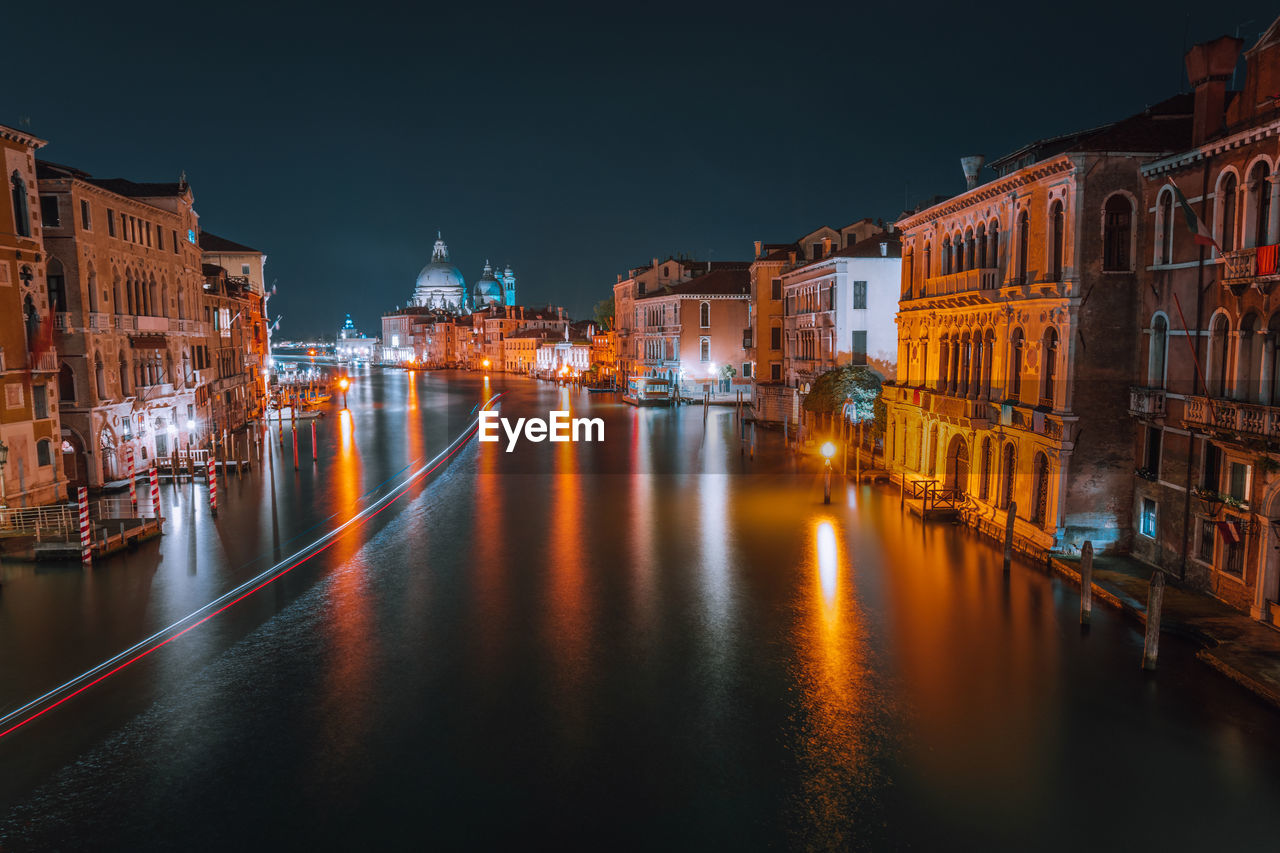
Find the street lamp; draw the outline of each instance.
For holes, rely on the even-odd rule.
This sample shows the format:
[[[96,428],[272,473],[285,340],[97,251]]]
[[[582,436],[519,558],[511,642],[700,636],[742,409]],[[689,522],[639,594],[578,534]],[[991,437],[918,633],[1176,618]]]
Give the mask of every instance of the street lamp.
[[[836,450],[835,446],[832,442],[828,441],[821,446],[820,452],[825,459],[824,472],[824,504],[830,504],[831,500],[831,488],[832,458]]]
[[[343,409],[347,409],[347,398],[346,393],[349,387],[350,383],[347,377],[344,376],[339,379],[338,385],[343,395]]]

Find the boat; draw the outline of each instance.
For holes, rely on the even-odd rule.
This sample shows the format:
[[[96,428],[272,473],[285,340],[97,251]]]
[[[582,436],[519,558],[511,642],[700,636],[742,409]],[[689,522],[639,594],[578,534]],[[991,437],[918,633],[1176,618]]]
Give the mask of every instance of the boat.
[[[593,394],[598,393],[613,393],[619,390],[615,385],[608,385],[606,386],[586,386],[585,390],[589,393]]]

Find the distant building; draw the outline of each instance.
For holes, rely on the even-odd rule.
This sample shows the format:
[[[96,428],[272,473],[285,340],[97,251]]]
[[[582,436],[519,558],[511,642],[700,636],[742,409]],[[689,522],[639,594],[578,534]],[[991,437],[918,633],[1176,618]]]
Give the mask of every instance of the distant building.
[[[355,327],[350,314],[346,314],[343,326],[339,330],[336,336],[335,347],[335,354],[339,361],[347,361],[369,363],[377,360],[379,352],[379,342],[377,338],[367,337]]]

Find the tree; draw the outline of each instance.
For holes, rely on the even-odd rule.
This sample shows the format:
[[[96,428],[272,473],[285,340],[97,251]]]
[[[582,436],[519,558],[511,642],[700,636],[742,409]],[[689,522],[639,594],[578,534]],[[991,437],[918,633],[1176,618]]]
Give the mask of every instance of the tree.
[[[613,328],[615,313],[615,301],[612,295],[607,298],[597,303],[593,309],[593,317],[596,324],[602,329],[608,330]]]
[[[871,367],[850,365],[832,369],[821,375],[812,383],[810,391],[804,401],[804,410],[817,413],[832,413],[840,411],[847,401],[853,405],[853,420],[874,420],[878,431],[881,427],[886,409],[880,401],[880,394],[883,377]]]

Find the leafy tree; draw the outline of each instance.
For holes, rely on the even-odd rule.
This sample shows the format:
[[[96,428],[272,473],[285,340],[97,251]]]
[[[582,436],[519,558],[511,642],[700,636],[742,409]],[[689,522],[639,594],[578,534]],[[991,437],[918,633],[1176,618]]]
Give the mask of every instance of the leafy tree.
[[[615,301],[612,295],[607,298],[597,303],[593,309],[593,317],[596,324],[599,328],[607,330],[613,328],[615,315]]]
[[[885,421],[886,409],[880,396],[883,377],[871,367],[847,365],[830,370],[818,377],[812,384],[803,404],[806,411],[818,413],[838,413],[847,400],[854,405],[855,420],[873,420],[877,436],[882,433]]]
[[[733,379],[737,374],[736,368],[731,364],[726,363],[719,371],[721,378],[726,379]]]

